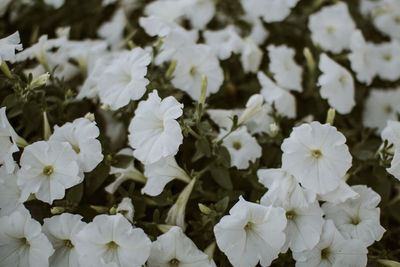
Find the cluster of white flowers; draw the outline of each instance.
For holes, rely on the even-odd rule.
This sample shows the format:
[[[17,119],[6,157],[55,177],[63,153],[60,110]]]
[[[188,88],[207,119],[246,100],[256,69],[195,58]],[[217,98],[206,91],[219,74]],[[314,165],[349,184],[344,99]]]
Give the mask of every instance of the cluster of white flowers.
[[[300,0],[239,0],[242,15],[238,19],[250,27],[245,30],[231,23],[219,28],[206,27],[215,20],[232,21],[218,13],[216,0],[162,0],[145,2],[132,0],[103,0],[101,6],[116,5],[115,12],[97,30],[98,39],[78,41],[69,38],[69,28],[58,29],[56,39],[43,35],[30,47],[23,49],[18,31],[0,40],[0,56],[1,70],[11,80],[15,81],[8,65],[29,61],[30,65],[22,71],[31,81],[29,90],[48,84],[56,86],[55,79],[67,82],[79,77],[81,82],[73,101],[86,101],[96,106],[96,113],[104,112],[107,122],[103,133],[91,113],[51,128],[44,110],[44,139],[24,141],[10,123],[4,106],[0,111],[0,266],[146,266],[150,267],[169,266],[215,267],[214,251],[217,247],[234,267],[269,266],[281,254],[290,250],[297,267],[338,266],[367,266],[368,247],[381,239],[385,231],[380,222],[380,195],[364,184],[350,185],[346,182],[355,173],[351,171],[353,159],[343,130],[335,127],[331,116],[324,125],[310,117],[298,119],[304,104],[299,101],[300,95],[313,94],[321,103],[344,116],[361,109],[360,124],[383,138],[380,150],[391,155],[387,171],[400,181],[400,87],[390,85],[383,88],[373,85],[377,80],[390,84],[400,80],[400,2],[396,0],[360,0],[360,11],[389,40],[382,43],[368,41],[353,19],[346,1],[316,2],[307,19],[310,46],[314,46],[313,53],[306,47],[301,55],[293,44],[286,44],[269,37],[268,27],[287,19]],[[239,199],[227,213],[213,217],[211,249],[201,250],[186,230],[192,226],[185,216],[192,196],[216,193],[204,191],[200,180],[218,164],[221,150],[226,151],[229,162],[225,169],[247,177],[251,174],[266,191],[257,200],[240,189],[228,195]],[[80,186],[101,162],[108,164],[105,192],[111,205],[89,219],[58,205],[75,186]],[[115,196],[126,180],[138,183],[140,201],[154,207],[160,204],[152,198],[166,196],[169,207],[156,222],[148,224],[162,232],[158,236],[145,232],[147,225],[135,220],[135,198],[126,197],[116,200]],[[236,57],[242,77],[253,77],[255,83],[249,83],[250,96],[243,99],[243,107],[218,106],[217,101],[205,101],[236,87],[224,66]],[[207,153],[215,157],[203,170],[189,167],[182,157],[198,155],[201,142],[205,142]],[[45,202],[52,214],[39,223],[25,204],[32,200]],[[118,167],[104,152],[103,135],[111,141],[116,156],[129,157],[129,163]],[[281,149],[282,155],[273,169],[262,158],[269,153],[266,139]],[[130,39],[139,31],[152,41],[141,48]],[[68,0],[43,0],[53,9],[62,9]],[[152,83],[153,69],[166,71],[155,89]],[[129,16],[138,11],[143,11],[133,32]],[[130,115],[125,126],[119,127],[114,118]],[[364,104],[358,101],[360,83],[366,90]],[[0,3],[0,17],[11,4],[9,0]],[[215,132],[203,136],[196,131],[201,126]],[[182,155],[181,148],[194,139],[195,145]],[[291,123],[291,132],[280,131],[283,123]],[[306,74],[312,76],[313,88],[308,88]],[[180,190],[172,197],[167,191],[171,188]],[[173,87],[173,95],[163,87]],[[200,209],[204,215],[215,212]],[[208,124],[200,125],[203,118]]]

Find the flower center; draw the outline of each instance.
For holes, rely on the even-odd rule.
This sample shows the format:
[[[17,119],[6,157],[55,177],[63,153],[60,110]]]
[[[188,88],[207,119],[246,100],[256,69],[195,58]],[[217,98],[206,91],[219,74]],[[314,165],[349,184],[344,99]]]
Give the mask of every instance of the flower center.
[[[78,145],[72,145],[73,150],[78,154],[80,153],[80,149]]]
[[[325,249],[321,250],[321,258],[323,259],[327,259],[329,257],[330,253],[330,249],[327,247],[328,248],[323,248]]]
[[[113,250],[118,249],[119,245],[113,241],[110,241],[110,242],[106,244],[106,245],[109,250]]]
[[[232,145],[235,150],[240,150],[242,146],[240,142],[236,141],[235,142],[234,141]]]
[[[190,74],[193,76],[196,75],[197,71],[197,67],[196,66],[192,66],[190,70]]]
[[[292,220],[296,217],[296,213],[292,210],[286,212],[286,216],[287,220]]]
[[[245,231],[250,231],[253,227],[254,225],[255,224],[249,221],[244,228]]]
[[[169,265],[170,267],[174,267],[179,266],[180,261],[177,259],[175,258],[169,261]]]
[[[344,86],[346,82],[346,77],[343,73],[339,78],[339,82],[340,82],[342,86]]]
[[[332,26],[327,26],[326,29],[327,33],[331,34],[332,33],[334,32],[335,28]]]
[[[69,248],[73,248],[74,246],[71,241],[72,240],[64,240],[64,246]]]
[[[30,244],[28,240],[24,237],[20,239],[21,244],[24,246],[30,246]]]
[[[384,107],[385,113],[390,114],[393,112],[393,109],[391,105],[387,105]]]
[[[393,19],[396,24],[400,24],[400,17],[399,16],[395,16],[394,19]]]
[[[351,219],[351,224],[355,225],[355,226],[359,224],[361,221],[361,219],[357,216],[352,218]]]
[[[52,175],[54,171],[53,166],[48,165],[49,166],[45,166],[43,169],[43,174],[47,176],[48,176]]]
[[[314,159],[320,159],[318,158],[322,157],[322,153],[321,151],[317,149],[318,150],[312,150],[311,153],[312,157],[316,158]]]
[[[392,59],[392,55],[390,54],[384,54],[383,57],[384,60],[387,61],[391,61]]]

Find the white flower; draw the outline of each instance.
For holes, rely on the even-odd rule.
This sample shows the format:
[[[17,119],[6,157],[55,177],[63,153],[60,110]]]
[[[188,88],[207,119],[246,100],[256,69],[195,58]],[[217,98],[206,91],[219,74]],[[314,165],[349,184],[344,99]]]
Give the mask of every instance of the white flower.
[[[296,100],[294,96],[289,92],[276,85],[273,81],[268,78],[263,72],[259,71],[257,74],[258,80],[261,85],[262,89],[261,88],[261,93],[268,104],[273,104],[279,114],[292,118],[296,117]]]
[[[335,53],[340,53],[344,49],[349,48],[350,38],[355,29],[355,24],[349,13],[347,5],[340,0],[337,4],[324,7],[319,11],[310,16],[308,26],[311,32],[311,37],[314,44],[320,45],[322,49]]]
[[[5,167],[3,165],[0,169],[0,216],[8,215],[19,208],[23,207],[23,202],[27,199],[28,195],[22,196],[20,188],[17,185],[17,177],[15,173],[8,173]]]
[[[185,1],[163,0],[165,1],[154,1],[145,6],[144,14],[148,16],[153,16],[162,18],[163,20],[170,21],[178,20],[179,18],[183,16],[185,9],[184,11],[185,5]]]
[[[326,220],[324,225],[320,241],[313,249],[297,253],[293,253],[293,257],[296,261],[296,267],[324,267],[328,266],[347,267],[364,267],[367,263],[367,249],[359,240],[353,239],[348,240],[344,239],[340,233],[336,228],[332,221]]]
[[[41,225],[30,216],[29,211],[23,208],[13,212],[13,213],[8,216],[4,216],[0,218],[0,266],[13,266],[36,267],[45,267],[49,266],[49,257],[53,254],[54,250],[51,244],[47,238],[42,232]]]
[[[53,8],[57,9],[64,5],[65,0],[44,0],[44,2],[48,5],[52,6]]]
[[[394,81],[400,78],[400,44],[397,40],[393,40],[390,42],[378,44],[375,44],[371,46],[374,62],[378,76],[384,80]]]
[[[368,97],[364,105],[363,118],[363,122],[364,126],[372,128],[377,128],[377,132],[379,133],[383,130],[386,125],[387,120],[397,120],[398,113],[400,113],[400,105],[397,103],[400,103],[400,89],[396,89],[392,90],[387,90],[371,89]]]
[[[321,124],[318,122],[313,122],[309,124],[303,124],[297,127],[294,127],[290,137],[285,139],[281,147],[283,152],[282,159],[282,168],[287,170],[290,173],[305,187],[319,194],[323,194],[333,190],[339,185],[340,180],[351,166],[352,157],[345,142],[346,140],[345,136],[334,127],[328,124]]]
[[[321,86],[320,93],[322,98],[327,99],[330,106],[338,111],[339,113],[344,114],[350,113],[352,109],[355,105],[354,93],[354,81],[352,76],[348,70],[338,64],[324,53],[320,56],[319,68],[322,73],[318,80],[319,85]]]
[[[238,124],[240,124],[244,123],[250,119],[255,116],[255,114],[259,113],[261,110],[264,100],[263,96],[260,94],[253,94],[248,100],[246,104],[246,108],[245,109],[241,114],[238,119]]]
[[[49,140],[52,141],[64,142],[68,142],[76,153],[77,155],[78,161],[80,168],[83,172],[90,172],[101,162],[103,158],[101,144],[96,138],[99,136],[99,130],[95,123],[85,118],[78,118],[71,123],[69,122],[60,127],[56,126],[55,125],[54,132]]]
[[[252,25],[252,28],[250,34],[247,36],[251,39],[257,44],[259,45],[263,44],[266,39],[268,38],[269,34],[269,33],[265,28],[263,25],[263,23],[260,18],[250,16],[246,16],[242,18]]]
[[[356,185],[351,188],[360,195],[355,199],[350,199],[342,203],[338,204],[325,203],[321,206],[325,213],[326,217],[334,222],[337,228],[346,239],[357,239],[363,242],[366,247],[371,245],[375,241],[380,241],[385,230],[380,224],[380,210],[377,206],[381,199],[380,195],[364,185]]]
[[[278,46],[270,45],[267,47],[268,51],[270,60],[269,67],[270,71],[274,74],[274,79],[278,85],[286,89],[302,92],[302,68],[295,62],[294,58],[295,54],[295,50],[284,45]]]
[[[151,242],[144,232],[141,228],[134,228],[124,216],[120,214],[114,215],[99,215],[94,218],[92,222],[86,225],[77,235],[76,248],[80,255],[80,264],[87,267],[90,263],[99,261],[101,258],[106,263],[115,262],[122,267],[126,266],[139,267],[143,265],[149,257],[151,246]]]
[[[359,197],[359,194],[350,187],[346,182],[346,180],[348,176],[346,175],[341,179],[337,188],[332,191],[329,192],[324,194],[320,194],[317,196],[317,200],[324,201],[335,204],[341,203],[349,199],[354,199]]]
[[[191,98],[197,101],[200,95],[201,79],[204,74],[207,78],[208,83],[206,96],[218,92],[223,81],[223,73],[218,60],[209,46],[201,44],[199,45],[185,46],[176,56],[177,63],[172,82],[174,86],[188,93]]]
[[[195,183],[197,179],[193,178],[190,182],[182,191],[179,195],[175,203],[170,209],[168,212],[167,217],[165,221],[168,225],[174,225],[178,226],[184,230],[186,229],[185,216],[185,212],[187,203],[189,199]]]
[[[103,104],[109,105],[112,110],[116,110],[127,105],[130,100],[139,100],[144,94],[149,81],[144,77],[147,72],[147,65],[149,65],[151,61],[151,57],[146,51],[141,48],[135,48],[134,50],[121,52],[114,57],[112,63],[106,66],[103,71],[98,83],[97,88],[99,92],[99,96]]]
[[[373,22],[376,28],[380,30],[383,33],[389,36],[394,39],[400,39],[400,35],[399,22],[398,20],[400,16],[400,9],[399,4],[397,0],[384,0],[382,1],[375,1],[377,6],[374,11],[373,16]]]
[[[18,184],[22,191],[22,195],[29,193],[34,193],[38,199],[51,204],[53,200],[63,198],[65,194],[65,190],[82,182],[83,178],[79,176],[79,166],[77,160],[77,156],[75,152],[68,143],[64,142],[44,141],[39,141],[25,147],[20,162],[21,168],[18,174]]]
[[[187,266],[196,267],[210,267],[212,266],[209,261],[208,255],[198,249],[191,239],[188,238],[183,232],[181,228],[176,226],[171,228],[168,232],[162,235],[158,236],[157,240],[152,243],[151,248],[151,253],[147,263],[147,267],[168,267],[172,266],[181,267]]]
[[[247,131],[247,127],[243,126],[231,133],[222,141],[222,145],[227,148],[231,158],[231,167],[235,166],[239,169],[247,169],[249,166],[249,161],[253,163],[260,157],[262,153],[262,149],[255,138],[250,135]],[[228,131],[221,130],[220,134],[218,138],[219,139],[226,135]]]
[[[268,103],[264,103],[261,107],[259,111],[252,116],[251,118],[246,121],[245,120],[245,124],[251,134],[265,133],[270,134],[271,132],[271,126],[274,122],[274,118],[271,115],[272,111],[272,106]]]
[[[141,183],[146,183],[147,180],[141,172],[135,168],[133,160],[126,168],[118,168],[111,166],[110,173],[110,175],[115,175],[116,177],[115,181],[105,187],[105,191],[111,194],[114,194],[117,190],[120,185],[126,181],[131,180]]]
[[[265,22],[269,23],[274,22],[278,22],[284,20],[290,13],[290,9],[296,5],[299,0],[266,0],[262,1],[254,0],[241,0],[241,3],[246,13],[254,17],[262,17]]]
[[[233,266],[240,267],[256,266],[259,261],[262,267],[269,266],[274,259],[277,258],[280,251],[285,242],[285,235],[283,231],[285,229],[287,221],[285,215],[285,211],[281,208],[276,208],[271,206],[267,207],[257,204],[249,202],[240,197],[238,202],[229,211],[230,215],[224,216],[214,228],[214,232],[219,249],[225,253]]]
[[[350,46],[351,53],[348,57],[350,61],[352,70],[357,74],[356,79],[369,85],[371,83],[377,72],[374,60],[372,53],[373,53],[371,44],[366,42],[360,30],[357,30],[351,35]]]
[[[383,140],[388,140],[388,144],[393,144],[394,148],[394,155],[392,159],[390,168],[385,169],[396,178],[400,180],[400,137],[399,133],[400,129],[400,122],[391,120],[388,120],[386,126],[383,130],[381,134],[382,141]]]
[[[123,10],[122,9],[118,9],[114,14],[110,21],[103,23],[99,28],[97,32],[100,37],[106,40],[108,44],[112,46],[114,48],[118,48],[122,47],[124,43],[123,38],[124,31],[127,19],[125,14]]]
[[[132,223],[135,210],[132,202],[131,198],[127,197],[124,197],[118,205],[116,211],[121,214]]]
[[[242,48],[240,60],[244,71],[246,73],[255,73],[259,70],[259,66],[260,66],[263,54],[263,52],[258,46],[255,42],[255,41],[248,37],[244,39],[244,40]]]
[[[230,130],[233,124],[233,120],[232,120],[235,115],[238,116],[244,111],[241,109],[228,110],[218,109],[207,109],[207,112],[213,122],[217,124],[217,126],[226,130]]]
[[[22,48],[22,44],[20,44],[20,38],[19,33],[18,31],[7,37],[0,39],[0,62],[5,61],[15,60],[15,50],[20,51],[24,48]]]
[[[203,33],[205,40],[206,44],[212,48],[219,59],[224,60],[228,59],[233,52],[237,54],[241,51],[242,45],[242,41],[241,37],[237,34],[234,27],[231,25],[221,30],[215,31],[210,31],[208,30]]]
[[[15,166],[14,160],[12,155],[19,150],[16,144],[16,139],[17,141],[18,136],[10,124],[6,116],[6,107],[2,107],[0,110],[0,144],[1,148],[0,157],[0,164],[3,164],[6,168],[8,173],[13,173]]]
[[[200,29],[204,29],[214,16],[216,9],[214,0],[180,0],[183,4],[183,11],[184,17],[190,21],[193,28]]]
[[[307,207],[316,200],[316,194],[308,189],[303,188],[293,176],[289,174],[283,169],[259,169],[257,172],[258,179],[260,183],[264,185],[268,190],[261,199],[264,203],[268,202],[272,205],[278,204],[287,201],[291,203],[295,203],[299,207]]]
[[[77,235],[85,226],[87,224],[81,221],[82,216],[68,213],[63,213],[63,214],[44,219],[43,230],[46,235],[52,244],[55,250],[54,254],[50,258],[50,262],[51,266],[58,267],[72,267],[79,266],[79,255],[77,250],[75,246],[77,239]]]
[[[183,140],[183,137],[180,126],[176,119],[182,115],[183,104],[180,104],[172,95],[162,100],[158,95],[157,89],[148,95],[149,96],[147,100],[140,102],[135,112],[135,115],[129,126],[129,144],[135,149],[134,154],[135,157],[145,164],[149,164],[154,163],[164,157],[173,156],[178,152],[178,149]]]
[[[151,16],[147,17],[143,17],[139,18],[139,24],[145,31],[149,36],[155,36],[164,37],[166,36],[173,30],[180,27],[179,25],[173,22],[165,20],[160,17],[156,16]]]
[[[162,193],[163,190],[167,183],[168,183],[174,179],[177,179],[189,183],[191,179],[183,169],[179,167],[174,157],[172,155],[167,157],[163,158],[156,162],[151,164],[145,165],[145,169],[144,174],[147,179],[146,185],[141,190],[142,194],[147,194],[151,196],[156,196]]]

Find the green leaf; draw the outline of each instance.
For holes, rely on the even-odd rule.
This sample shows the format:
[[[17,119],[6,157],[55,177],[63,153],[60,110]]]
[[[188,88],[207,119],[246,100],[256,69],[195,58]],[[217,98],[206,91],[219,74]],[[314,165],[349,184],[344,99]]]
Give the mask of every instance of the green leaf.
[[[83,196],[84,190],[83,182],[67,190],[66,195],[66,199],[67,201],[76,205],[80,202]]]
[[[220,200],[215,204],[215,208],[217,212],[224,213],[226,210],[229,204],[230,197],[226,196],[224,198]]]
[[[376,261],[382,264],[385,266],[392,267],[400,267],[400,263],[392,260],[383,259],[380,259]]]
[[[224,167],[220,166],[216,166],[211,169],[211,173],[212,177],[216,183],[217,183],[222,187],[226,189],[231,190],[233,189],[233,187],[230,175],[229,170]]]
[[[88,176],[85,180],[86,180],[86,192],[88,196],[92,195],[95,192],[100,188],[109,175],[110,167],[104,163],[100,163]]]
[[[222,165],[227,168],[230,168],[231,163],[231,159],[228,149],[223,146],[221,146],[219,150],[219,158]]]

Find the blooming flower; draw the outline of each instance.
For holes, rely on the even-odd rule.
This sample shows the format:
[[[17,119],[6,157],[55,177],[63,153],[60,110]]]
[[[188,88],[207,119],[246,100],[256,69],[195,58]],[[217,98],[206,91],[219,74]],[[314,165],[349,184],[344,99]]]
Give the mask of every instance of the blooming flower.
[[[18,174],[18,184],[22,191],[22,195],[34,193],[38,199],[51,204],[53,200],[63,198],[65,194],[65,190],[73,186],[82,182],[83,178],[79,176],[79,166],[77,160],[77,156],[75,152],[69,144],[65,142],[45,141],[38,141],[26,147],[25,148],[20,161],[21,168]]]
[[[199,100],[201,83],[202,76],[206,76],[208,83],[206,96],[217,92],[222,84],[223,80],[223,73],[218,60],[214,54],[212,49],[208,46],[201,44],[199,45],[185,46],[176,56],[177,63],[172,82],[174,86],[188,93],[191,98],[195,100]]]
[[[261,157],[262,148],[257,142],[257,140],[248,133],[246,128],[247,127],[243,126],[231,133],[222,141],[222,145],[227,148],[231,158],[231,166],[235,166],[239,169],[247,169],[249,166],[249,161],[254,163],[257,158]],[[228,133],[222,129],[218,138],[219,140]]]
[[[372,7],[373,18],[373,22],[376,28],[380,30],[383,33],[389,36],[394,39],[400,39],[400,31],[398,25],[398,19],[400,15],[400,8],[398,4],[397,0],[385,0],[383,1],[377,1],[376,6]]]
[[[263,52],[258,46],[255,42],[255,41],[248,37],[244,39],[244,40],[241,52],[241,56],[240,59],[244,72],[249,73],[255,73],[259,70],[259,66],[260,66],[263,54]]]
[[[312,250],[308,250],[297,253],[293,253],[293,257],[296,261],[296,266],[301,267],[334,266],[349,266],[359,267],[366,266],[367,262],[367,248],[358,240],[354,239],[346,240],[336,228],[332,221],[326,220],[324,225],[320,241]]]
[[[141,228],[134,228],[124,216],[119,213],[115,215],[99,215],[94,218],[92,222],[86,225],[77,235],[76,248],[80,255],[80,263],[86,267],[92,262],[96,262],[101,259],[106,263],[115,262],[121,267],[126,266],[141,267],[146,261],[150,255],[151,242],[144,232]]]
[[[180,0],[183,4],[183,13],[184,17],[188,19],[193,27],[197,29],[204,29],[214,16],[216,9],[214,1],[210,0]]]
[[[238,54],[241,50],[242,46],[242,40],[240,36],[236,32],[234,26],[228,26],[222,30],[214,31],[210,31],[208,30],[203,33],[207,45],[208,45],[214,50],[219,59],[224,60],[230,57],[233,52]]]
[[[10,124],[6,116],[6,107],[2,107],[0,110],[0,144],[2,148],[0,152],[0,164],[4,164],[6,168],[8,173],[13,173],[15,166],[14,160],[12,155],[19,150],[16,144],[16,139],[17,141],[18,136]]]
[[[103,103],[109,105],[112,110],[116,110],[127,105],[130,100],[137,100],[141,98],[146,91],[146,87],[150,81],[143,77],[147,74],[147,67],[150,63],[151,59],[150,55],[141,48],[135,48],[134,50],[121,52],[114,57],[112,63],[105,67],[97,87],[99,92],[99,96],[102,102]]]
[[[277,258],[280,251],[285,242],[285,235],[283,231],[286,226],[286,222],[285,212],[282,208],[268,207],[249,202],[240,197],[238,202],[229,211],[230,215],[224,216],[219,223],[214,226],[214,232],[219,249],[224,252],[233,266],[241,267],[256,266],[259,261],[262,267],[270,265],[273,259]]]
[[[357,239],[363,242],[366,247],[370,245],[375,241],[379,241],[386,230],[379,224],[380,210],[377,206],[382,198],[379,195],[371,189],[363,185],[356,185],[351,188],[360,195],[355,199],[350,199],[342,203],[338,204],[325,203],[321,206],[325,213],[326,217],[334,222],[337,228],[345,238]]]
[[[209,261],[208,255],[199,250],[193,242],[183,232],[181,228],[176,226],[171,228],[168,232],[158,237],[156,241],[152,243],[150,256],[147,263],[147,266],[152,267],[163,267],[174,266],[181,267],[185,266],[202,267],[210,267],[212,266]]]
[[[322,49],[335,53],[340,53],[344,49],[349,48],[349,36],[351,36],[355,29],[355,25],[349,13],[347,5],[343,2],[340,1],[334,5],[324,7],[319,11],[310,16],[308,26],[311,32],[311,37],[314,44],[320,45]]]
[[[151,164],[145,165],[145,169],[144,174],[147,179],[146,185],[142,188],[141,192],[147,194],[151,196],[156,196],[162,193],[163,190],[167,183],[168,183],[174,179],[177,179],[189,183],[191,179],[188,175],[183,169],[178,166],[174,157],[172,155],[167,157],[163,158],[156,162]]]
[[[135,149],[134,154],[135,157],[145,164],[155,163],[163,157],[172,156],[176,154],[181,143],[182,143],[183,137],[180,126],[176,119],[182,115],[182,111],[183,105],[178,102],[174,97],[170,96],[162,100],[158,95],[157,89],[148,95],[149,96],[147,100],[140,102],[135,112],[135,115],[129,126],[129,144]]]
[[[320,91],[321,97],[328,100],[329,105],[338,111],[339,113],[344,114],[350,113],[350,112],[355,105],[354,92],[354,81],[352,75],[344,68],[331,59],[324,53],[320,58],[319,67],[322,73],[318,80],[318,82],[321,87]]]
[[[32,267],[41,266],[45,267],[49,266],[49,257],[53,254],[54,250],[51,244],[47,238],[42,232],[41,225],[30,216],[29,211],[24,208],[20,208],[7,216],[0,217],[0,266],[21,266]]]
[[[56,126],[52,135],[49,140],[52,141],[64,142],[68,142],[76,153],[78,158],[78,162],[81,170],[84,172],[89,172],[93,170],[101,161],[103,157],[101,150],[101,146],[100,142],[96,139],[99,135],[99,130],[95,123],[85,118],[78,118],[71,123],[67,123],[60,127]]]
[[[0,39],[0,62],[14,60],[15,58],[15,50],[20,51],[24,48],[22,48],[22,44],[20,44],[20,38],[19,33],[18,31],[7,37]]]
[[[123,10],[122,9],[118,9],[114,14],[110,21],[103,23],[100,27],[97,32],[100,37],[106,40],[108,44],[112,46],[114,48],[118,48],[122,47],[123,43],[124,43],[123,38],[124,31],[127,19],[125,14]]]
[[[75,246],[77,241],[77,235],[85,226],[87,224],[81,221],[82,216],[68,213],[63,213],[63,214],[44,219],[43,231],[46,235],[52,244],[55,250],[54,254],[50,258],[50,262],[51,266],[60,267],[72,267],[79,266],[79,255],[77,250]]]
[[[302,91],[302,68],[295,62],[294,58],[295,54],[295,50],[284,45],[278,46],[270,45],[266,48],[268,49],[270,61],[269,66],[270,71],[274,74],[274,78],[278,85],[284,88],[300,92]]]
[[[295,177],[304,187],[309,189],[316,193],[323,194],[333,190],[338,186],[340,180],[351,166],[352,158],[345,143],[346,139],[344,135],[339,132],[336,128],[328,124],[321,124],[318,122],[313,122],[309,124],[303,124],[294,128],[289,138],[285,139],[281,147],[283,152],[282,159],[282,168],[285,169]]]
[[[390,42],[372,45],[372,54],[376,68],[377,74],[382,79],[390,81],[394,81],[400,78],[400,44],[397,40],[393,40]]]
[[[368,97],[364,105],[363,118],[363,122],[364,126],[372,128],[377,128],[377,132],[379,133],[383,130],[386,125],[387,120],[397,120],[398,113],[400,113],[400,107],[398,104],[400,101],[400,89],[387,90],[383,90],[372,88]]]

